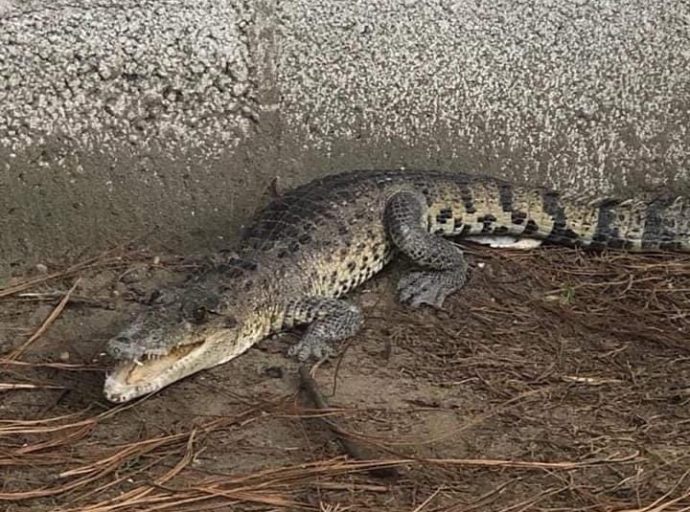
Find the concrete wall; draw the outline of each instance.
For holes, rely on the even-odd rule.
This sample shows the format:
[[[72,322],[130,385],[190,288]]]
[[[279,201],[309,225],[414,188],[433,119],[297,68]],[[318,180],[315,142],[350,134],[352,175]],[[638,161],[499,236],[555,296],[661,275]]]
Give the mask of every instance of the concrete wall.
[[[669,185],[686,189],[690,160],[690,6],[685,0],[436,0],[245,0],[0,0],[0,263],[21,264],[85,249],[92,250],[148,232],[175,249],[206,249],[229,243],[257,204],[257,197],[276,175],[286,187],[325,173],[364,167],[426,167],[481,172],[578,191],[605,192]]]

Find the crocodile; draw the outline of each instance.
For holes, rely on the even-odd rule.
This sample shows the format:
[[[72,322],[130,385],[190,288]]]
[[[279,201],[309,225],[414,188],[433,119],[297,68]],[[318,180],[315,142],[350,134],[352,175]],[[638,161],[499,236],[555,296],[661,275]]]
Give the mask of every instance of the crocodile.
[[[232,360],[271,334],[307,325],[303,335],[289,350],[289,354],[301,361],[332,356],[338,343],[356,334],[364,324],[360,308],[342,296],[380,271],[398,253],[410,259],[418,268],[402,277],[397,286],[400,301],[413,307],[428,306],[441,308],[447,296],[464,286],[468,268],[463,252],[451,237],[498,246],[528,249],[544,242],[595,249],[610,248],[631,251],[690,251],[690,202],[684,196],[621,200],[613,198],[587,200],[541,187],[521,187],[493,177],[445,171],[365,170],[332,175],[302,185],[273,200],[257,214],[244,231],[235,253],[214,263],[184,283],[165,289],[152,299],[150,308],[107,342],[107,352],[117,361],[105,379],[104,394],[111,402],[125,402],[159,390],[187,376]]]

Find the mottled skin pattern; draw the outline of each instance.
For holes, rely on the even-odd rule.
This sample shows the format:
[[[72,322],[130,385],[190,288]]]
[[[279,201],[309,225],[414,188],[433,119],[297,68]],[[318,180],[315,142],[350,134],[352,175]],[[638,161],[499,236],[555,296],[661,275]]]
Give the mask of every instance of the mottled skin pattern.
[[[444,236],[532,239],[599,249],[609,247],[637,251],[690,249],[690,207],[686,198],[659,198],[653,201],[604,199],[590,202],[563,198],[558,193],[542,188],[526,189],[490,177],[431,171],[358,171],[315,180],[286,194],[265,208],[246,230],[235,256],[210,267],[183,285],[166,290],[154,302],[152,309],[109,342],[108,351],[122,362],[106,378],[105,395],[112,401],[123,402],[159,389],[186,376],[234,358],[265,337],[300,324],[309,324],[305,334],[289,353],[302,359],[332,355],[334,342],[348,338],[361,328],[362,316],[358,308],[340,297],[382,269],[398,251],[422,268],[404,277],[398,285],[400,299],[415,307],[425,304],[441,308],[446,297],[464,284],[467,265],[460,249]]]

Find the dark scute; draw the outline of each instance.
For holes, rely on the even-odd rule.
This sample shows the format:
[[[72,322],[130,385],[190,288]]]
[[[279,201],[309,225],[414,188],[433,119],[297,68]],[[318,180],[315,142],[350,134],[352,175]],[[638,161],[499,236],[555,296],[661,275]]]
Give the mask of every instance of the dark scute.
[[[597,227],[593,239],[596,241],[606,241],[615,235],[614,231],[611,226],[615,217],[615,207],[620,203],[616,200],[611,199],[602,201],[599,205]]]
[[[527,223],[523,232],[526,235],[534,234],[538,231],[538,227],[534,220],[530,219]]]
[[[511,215],[511,222],[514,224],[519,225],[523,224],[527,217],[527,213],[518,211],[513,211]]]
[[[440,209],[438,216],[437,214],[437,219],[445,219],[443,220],[449,219],[453,217],[453,212],[452,208],[448,207]]]
[[[548,191],[542,194],[542,203],[544,211],[552,217],[553,223],[551,234],[551,238],[563,237],[564,235],[563,231],[566,226],[566,220],[565,211],[559,200],[559,193],[552,191]]]
[[[651,246],[672,241],[676,234],[671,229],[670,223],[666,213],[667,210],[674,201],[674,197],[658,197],[649,203],[647,207],[646,220],[643,235],[643,249],[646,243]]]
[[[503,212],[508,212],[512,211],[513,196],[512,189],[512,185],[507,183],[503,183],[499,182],[498,187],[499,189],[500,201]]]

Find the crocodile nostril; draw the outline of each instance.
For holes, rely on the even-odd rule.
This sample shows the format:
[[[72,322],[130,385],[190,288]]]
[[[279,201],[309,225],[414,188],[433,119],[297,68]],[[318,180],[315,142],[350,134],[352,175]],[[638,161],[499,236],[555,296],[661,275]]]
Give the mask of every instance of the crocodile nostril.
[[[118,357],[123,355],[125,351],[123,345],[130,344],[132,340],[128,337],[123,335],[119,335],[114,337],[108,342],[107,347],[107,351],[111,356]]]

